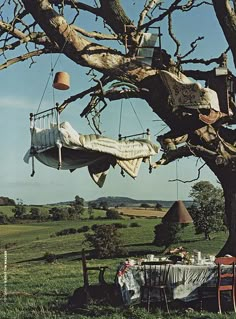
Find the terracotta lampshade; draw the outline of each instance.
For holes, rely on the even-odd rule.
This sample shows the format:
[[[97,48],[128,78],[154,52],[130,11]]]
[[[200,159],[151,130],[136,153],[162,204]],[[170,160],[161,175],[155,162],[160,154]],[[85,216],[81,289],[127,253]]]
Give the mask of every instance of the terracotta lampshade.
[[[56,89],[61,90],[66,90],[70,88],[70,78],[68,73],[64,72],[57,72],[55,75],[53,83],[53,87]]]
[[[183,224],[193,223],[192,217],[191,217],[184,204],[182,201],[179,200],[175,202],[174,203],[170,208],[162,219],[162,222],[171,222]]]

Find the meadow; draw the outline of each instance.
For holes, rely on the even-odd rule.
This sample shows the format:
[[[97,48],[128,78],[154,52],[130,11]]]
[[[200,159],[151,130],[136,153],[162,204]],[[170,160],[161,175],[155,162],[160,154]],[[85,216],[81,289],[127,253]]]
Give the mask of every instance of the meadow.
[[[1,299],[0,318],[9,319],[45,318],[49,319],[64,318],[75,318],[88,319],[93,318],[134,319],[142,318],[146,319],[159,318],[185,318],[189,319],[206,318],[235,318],[235,314],[230,314],[219,315],[215,313],[201,312],[187,309],[173,309],[170,316],[157,310],[153,313],[147,313],[145,309],[138,306],[124,307],[113,307],[106,305],[91,304],[85,309],[69,310],[67,306],[68,299],[73,293],[75,289],[83,285],[81,258],[81,251],[84,247],[88,252],[91,248],[84,242],[84,232],[65,236],[56,236],[56,232],[68,228],[79,228],[83,226],[91,226],[95,224],[110,224],[118,221],[102,219],[105,213],[97,210],[94,214],[94,220],[86,219],[86,213],[83,220],[48,222],[38,222],[23,224],[16,224],[0,225],[0,250],[2,274],[2,283],[0,282]],[[163,247],[157,247],[152,244],[154,237],[154,226],[161,222],[161,218],[151,216],[146,210],[145,217],[134,217],[131,211],[130,216],[125,216],[118,222],[124,224],[128,227],[119,229],[120,235],[129,251],[129,256],[133,258],[139,258],[149,253],[162,255]],[[191,253],[195,249],[200,247],[203,254],[216,254],[223,245],[227,237],[226,233],[222,232],[216,233],[211,241],[205,241],[202,235],[195,235],[193,225],[184,228],[181,240],[178,244],[183,246]],[[106,282],[114,282],[117,267],[126,257],[111,259],[97,260],[93,259],[89,260],[89,265],[110,265],[105,274]],[[7,247],[7,285],[4,286],[3,277],[4,247]],[[51,253],[56,255],[57,259],[55,263],[47,263],[44,258],[45,253]],[[91,284],[97,283],[97,274],[93,273],[90,277]],[[5,301],[3,294],[4,287],[7,288],[7,297]],[[129,227],[135,221],[139,227]]]

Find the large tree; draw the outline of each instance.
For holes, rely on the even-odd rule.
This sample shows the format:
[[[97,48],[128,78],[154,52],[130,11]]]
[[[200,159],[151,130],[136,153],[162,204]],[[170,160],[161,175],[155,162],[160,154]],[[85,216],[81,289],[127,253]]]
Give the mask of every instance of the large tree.
[[[94,86],[69,98],[59,106],[61,112],[70,102],[91,94],[91,100],[85,109],[81,111],[81,116],[100,113],[95,111],[99,101],[103,102],[105,107],[108,100],[136,97],[145,100],[151,108],[170,128],[170,132],[159,139],[164,151],[162,159],[153,166],[165,165],[182,157],[195,156],[203,159],[210,169],[215,173],[223,188],[225,199],[225,210],[229,227],[229,236],[227,241],[219,254],[229,253],[236,256],[236,190],[235,149],[236,138],[233,126],[235,122],[235,115],[234,94],[235,78],[231,72],[227,70],[227,52],[231,51],[234,63],[236,63],[236,1],[224,0],[203,1],[199,0],[181,0],[165,1],[153,0],[133,1],[133,5],[144,3],[136,23],[132,21],[125,10],[126,1],[116,0],[79,1],[75,0],[4,0],[0,7],[1,18],[0,23],[1,56],[5,59],[0,66],[0,70],[11,66],[18,62],[34,58],[41,55],[51,53],[62,53],[78,65],[90,68],[96,82]],[[186,14],[203,6],[210,6],[214,12],[228,44],[229,48],[218,57],[207,60],[201,59],[188,59],[202,38],[193,39],[190,50],[185,54],[180,54],[181,44],[174,33],[172,17],[175,12]],[[175,79],[188,83],[184,75],[195,80],[204,80],[208,86],[218,94],[219,108],[214,105],[208,107],[190,108],[176,106],[173,102],[173,93],[164,80],[172,73]],[[170,56],[168,48],[160,48],[155,50],[151,64],[144,63],[142,59],[137,58],[138,48],[144,34],[156,23],[168,20],[169,35],[176,45],[175,53]],[[105,33],[85,30],[81,24],[80,12],[87,12],[90,16],[95,16],[98,21],[103,20]],[[105,90],[107,84],[115,81],[126,82],[126,89],[119,90],[119,86],[112,90]],[[216,77],[211,63],[217,63],[224,76]],[[196,86],[200,96],[212,92]],[[196,67],[192,70],[186,68],[187,62],[198,63]],[[122,44],[126,46],[126,50],[118,50]],[[17,52],[20,48],[20,54],[14,56],[13,52]],[[230,80],[231,88],[226,87]],[[100,43],[106,43],[112,43],[108,46]]]

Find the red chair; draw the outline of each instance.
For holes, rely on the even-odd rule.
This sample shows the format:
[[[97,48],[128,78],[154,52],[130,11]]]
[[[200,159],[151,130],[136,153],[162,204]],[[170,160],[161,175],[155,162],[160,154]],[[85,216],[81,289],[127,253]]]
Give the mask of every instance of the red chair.
[[[220,314],[222,312],[221,301],[221,293],[223,292],[230,291],[231,293],[232,304],[233,306],[234,312],[236,312],[236,274],[235,269],[236,261],[236,257],[219,257],[215,259],[215,262],[218,266],[218,270],[217,291],[217,295],[218,309]],[[228,264],[228,267],[224,267],[227,266]]]

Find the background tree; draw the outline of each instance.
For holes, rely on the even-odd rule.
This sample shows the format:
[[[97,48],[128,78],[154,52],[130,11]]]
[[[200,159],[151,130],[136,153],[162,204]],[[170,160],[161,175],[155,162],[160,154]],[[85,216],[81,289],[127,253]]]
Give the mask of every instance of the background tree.
[[[101,201],[99,204],[98,208],[104,210],[108,210],[109,207],[107,201]]]
[[[27,212],[26,207],[23,203],[23,200],[21,199],[17,199],[17,202],[15,206],[12,210],[13,214],[14,212],[14,217],[17,218],[22,219],[26,213]]]
[[[161,204],[157,202],[155,206],[155,210],[162,211],[162,205]]]
[[[123,245],[120,235],[117,229],[114,225],[108,225],[104,224],[102,225],[97,225],[97,227],[94,227],[94,232],[92,235],[91,233],[85,234],[86,241],[92,246],[95,250],[96,257],[101,258],[116,257],[126,255],[127,251]]]
[[[140,204],[141,209],[142,208],[145,208],[146,211],[146,209],[152,207],[147,203],[144,203]]]
[[[183,157],[195,156],[202,158],[217,177],[222,186],[225,198],[225,210],[229,227],[229,237],[219,254],[229,253],[236,256],[236,179],[235,158],[236,150],[234,145],[236,140],[234,127],[229,125],[235,123],[235,116],[234,91],[225,87],[225,78],[218,87],[209,80],[215,79],[215,65],[227,68],[226,53],[230,51],[234,64],[236,63],[236,16],[235,1],[225,0],[200,1],[196,0],[188,1],[181,0],[167,1],[151,0],[134,2],[134,5],[143,5],[135,21],[129,17],[125,9],[127,1],[123,0],[99,0],[94,2],[51,0],[21,0],[20,2],[14,1],[4,1],[0,8],[1,19],[0,23],[1,59],[0,70],[7,68],[20,61],[24,61],[45,54],[62,53],[76,64],[92,69],[87,75],[95,78],[95,85],[65,100],[59,107],[60,112],[71,102],[91,94],[89,102],[81,113],[84,117],[92,116],[95,124],[97,116],[102,113],[95,109],[102,103],[106,106],[106,101],[133,97],[145,100],[150,107],[165,123],[171,129],[169,133],[158,139],[163,147],[163,157],[153,167],[164,165]],[[203,36],[193,37],[189,50],[182,46],[174,32],[173,21],[174,14],[190,14],[192,10],[196,11],[203,6],[210,8],[214,12],[227,42],[229,49],[222,49],[222,54],[207,59],[194,57],[198,43],[203,40]],[[182,78],[182,73],[197,80],[204,81],[217,91],[219,98],[222,92],[227,97],[220,101],[220,111],[209,108],[193,110],[181,108],[176,110],[170,102],[170,93],[160,75],[160,70],[167,70]],[[175,49],[161,48],[155,51],[150,65],[143,63],[140,59],[136,59],[138,48],[144,32],[148,31],[156,22],[165,25],[167,19],[169,33],[164,35],[173,41]],[[83,28],[81,14],[86,14],[96,17],[97,24],[101,19],[104,23],[104,33],[98,32],[91,32]],[[133,89],[110,90],[105,88],[115,80],[125,81],[133,86]],[[228,71],[228,77],[235,86],[235,76]],[[191,63],[192,69],[186,69],[187,63]],[[126,25],[132,26],[124,32]],[[181,141],[183,146],[175,147]],[[96,126],[97,131],[102,131]],[[126,42],[128,46],[124,49]]]
[[[64,220],[68,220],[70,216],[70,215],[67,208],[54,207],[49,210],[49,214],[50,214],[53,221]]]
[[[70,208],[68,208],[68,212],[70,216],[70,218],[81,218],[81,217],[85,210],[84,205],[84,199],[81,197],[77,195],[76,197],[75,195],[75,200],[73,204],[72,204]]]
[[[106,218],[109,219],[122,219],[122,216],[120,215],[119,211],[118,211],[114,209],[108,209],[106,212]]]
[[[161,223],[155,226],[154,233],[155,234],[153,243],[157,246],[162,247],[160,246],[164,246],[164,250],[170,246],[171,245],[179,242],[181,237],[181,231],[182,229],[181,224],[177,223],[173,223],[165,222],[166,223]]]
[[[226,229],[223,223],[224,209],[224,202],[223,193],[222,189],[213,185],[207,181],[200,181],[193,186],[189,196],[193,198],[193,204],[189,207],[189,211],[193,219],[195,228],[197,234],[204,234],[206,240],[210,240],[210,234],[213,232],[222,230]]]
[[[94,215],[93,217],[94,211],[93,205],[90,204],[92,203],[88,203],[88,213],[89,219],[93,219]]]

